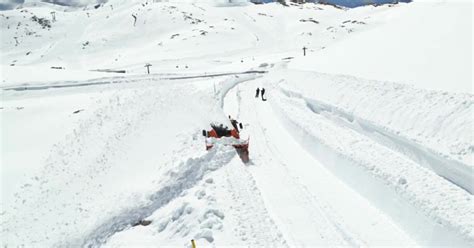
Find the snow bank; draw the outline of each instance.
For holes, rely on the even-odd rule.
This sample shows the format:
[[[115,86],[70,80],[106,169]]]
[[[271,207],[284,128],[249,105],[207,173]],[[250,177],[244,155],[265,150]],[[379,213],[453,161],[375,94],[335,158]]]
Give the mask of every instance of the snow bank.
[[[463,245],[473,244],[474,239],[473,227],[474,209],[472,204],[473,196],[466,191],[473,192],[472,135],[471,129],[474,98],[471,94],[442,92],[419,89],[407,85],[365,80],[353,77],[289,70],[282,69],[268,75],[275,84],[275,92],[269,98],[295,137],[324,164],[351,185],[403,224],[406,229],[417,235],[421,243],[438,245],[448,240]],[[426,230],[418,232],[415,227],[417,222],[428,224],[435,235]],[[422,216],[416,216],[416,211],[421,211]],[[414,218],[418,221],[406,221]],[[440,239],[434,238],[439,235]]]
[[[305,101],[298,97],[288,96],[282,93],[274,93],[271,101],[290,131],[301,144],[332,171],[359,192],[398,222],[418,240],[419,244],[426,245],[439,245],[470,246],[474,245],[473,221],[474,215],[473,196],[430,171],[419,166],[402,155],[395,153],[390,149],[352,130],[334,124],[332,120],[310,110]]]
[[[294,79],[286,79],[283,85],[287,90],[300,92],[301,96],[314,103],[324,110],[335,114],[350,121],[356,120],[378,128],[382,135],[390,135],[410,143],[414,146],[419,145],[442,160],[446,160],[449,166],[458,167],[466,177],[471,178],[473,166],[472,161],[474,153],[472,146],[473,135],[472,131],[474,106],[474,98],[472,94],[464,93],[454,93],[425,90],[402,84],[365,80],[353,77],[297,71],[284,70],[274,74],[277,80],[290,77]],[[472,184],[472,180],[466,180],[465,184]]]
[[[249,172],[247,167],[243,166],[239,158],[235,156],[228,164],[214,171],[208,171],[204,177],[191,188],[184,191],[172,201],[157,210],[145,219],[153,222],[148,226],[138,226],[129,228],[112,236],[105,246],[153,246],[157,244],[173,247],[190,247],[190,240],[194,238],[198,247],[226,246],[239,247],[249,245],[259,247],[267,245],[274,247],[288,247],[280,232],[266,210],[256,183]],[[182,174],[183,165],[173,169],[178,175]],[[204,162],[201,167],[207,167]]]
[[[107,220],[101,225],[91,230],[84,236],[75,241],[68,243],[68,245],[76,245],[82,242],[81,246],[96,247],[104,244],[109,237],[127,228],[152,214],[156,210],[164,206],[201,180],[210,172],[218,169],[228,163],[235,155],[235,150],[231,147],[223,147],[216,145],[210,152],[199,158],[189,159],[185,162],[179,165],[162,178],[161,186],[157,186],[158,190],[149,197],[147,202],[129,209],[125,209],[121,212],[109,215]],[[171,220],[177,220],[184,212],[186,205],[175,210]],[[212,240],[212,235],[203,233],[199,236]],[[168,225],[162,221],[162,225]]]
[[[204,140],[198,143],[199,131],[212,121],[227,120],[212,93],[212,85],[190,79],[178,82],[154,80],[150,79],[133,84],[95,85],[84,87],[74,87],[28,91],[4,91],[2,101],[2,118],[8,118],[4,127],[7,136],[2,135],[2,152],[8,160],[2,160],[2,178],[13,178],[6,191],[2,186],[2,236],[7,244],[38,244],[47,245],[83,242],[85,230],[91,230],[103,224],[107,218],[136,203],[143,202],[143,197],[153,190],[152,183],[167,167],[159,164],[175,160],[173,151],[193,140],[194,146],[185,146],[186,153],[179,156],[186,158],[205,152]],[[21,127],[31,125],[32,114],[41,115],[36,130],[51,132],[54,127],[57,134],[44,140],[21,136]],[[21,168],[28,168],[25,179],[12,169],[22,162]],[[23,158],[16,153],[20,147],[23,152],[35,156]],[[64,106],[56,109],[47,106],[51,101]],[[16,110],[16,106],[24,106],[26,110]],[[188,99],[193,99],[195,104],[188,104]],[[44,104],[34,103],[43,98]],[[76,114],[72,113],[79,109],[84,109]],[[41,153],[36,157],[35,149]]]

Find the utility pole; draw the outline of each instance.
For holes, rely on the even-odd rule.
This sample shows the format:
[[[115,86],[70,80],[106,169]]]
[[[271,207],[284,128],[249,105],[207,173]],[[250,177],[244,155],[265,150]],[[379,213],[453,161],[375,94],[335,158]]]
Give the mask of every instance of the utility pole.
[[[306,52],[307,48],[305,47],[303,47],[303,55],[306,56]]]
[[[148,63],[144,66],[147,67],[147,73],[150,74],[150,70],[149,67],[153,65],[150,64]]]

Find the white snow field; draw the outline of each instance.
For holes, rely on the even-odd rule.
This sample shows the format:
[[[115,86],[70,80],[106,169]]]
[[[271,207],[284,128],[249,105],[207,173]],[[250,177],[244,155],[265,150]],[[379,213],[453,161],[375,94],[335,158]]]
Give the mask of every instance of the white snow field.
[[[190,247],[192,238],[198,247],[264,247],[403,246],[474,247],[474,165],[473,160],[474,96],[472,90],[472,2],[438,0],[346,9],[322,4],[282,5],[276,3],[256,5],[243,1],[180,1],[110,0],[99,6],[69,7],[29,0],[19,8],[0,12],[1,120],[1,210],[1,247]],[[207,152],[202,134],[214,122],[230,125],[229,115],[243,123],[242,137],[249,138],[250,162],[243,163],[234,148],[218,142]],[[265,102],[254,95],[257,87],[266,89]],[[150,75],[144,66],[151,63]]]

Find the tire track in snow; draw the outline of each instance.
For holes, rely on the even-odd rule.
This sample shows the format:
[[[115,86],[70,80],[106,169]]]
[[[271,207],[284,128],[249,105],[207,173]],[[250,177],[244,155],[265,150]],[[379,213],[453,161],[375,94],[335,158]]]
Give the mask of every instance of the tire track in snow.
[[[226,170],[226,176],[229,187],[229,193],[234,201],[240,205],[234,209],[238,212],[235,217],[238,221],[234,230],[242,241],[250,242],[252,246],[261,247],[288,247],[288,243],[275,222],[269,214],[255,180],[247,167],[243,166],[241,168],[231,165]],[[254,81],[257,77],[238,79],[233,83],[229,84],[220,95],[221,105],[224,110],[225,99],[232,94],[235,94],[236,100],[239,104],[235,117],[240,118],[240,104],[242,100],[240,86],[245,82]]]
[[[236,215],[235,217],[238,221],[234,230],[242,241],[253,247],[289,247],[286,241],[273,220],[269,215],[255,181],[247,167],[239,163],[240,164],[231,164],[226,171],[226,176],[229,187],[229,193],[236,204],[234,208]]]
[[[333,242],[338,242],[335,240],[340,240],[341,243],[332,243],[332,245],[340,245],[356,247],[367,246],[357,235],[342,223],[336,220],[340,219],[332,208],[320,198],[313,193],[295,177],[288,167],[288,165],[274,144],[269,138],[266,129],[264,129],[260,123],[263,123],[256,110],[254,113],[254,119],[258,121],[259,125],[252,125],[258,127],[266,148],[265,150],[270,152],[271,155],[259,153],[259,164],[261,160],[265,164],[269,164],[273,166],[277,164],[281,166],[288,177],[287,183],[291,184],[286,186],[293,188],[292,192],[297,192],[298,200],[305,209],[313,224],[320,227],[318,235],[320,235],[321,239],[329,239]],[[253,109],[257,109],[256,105]]]

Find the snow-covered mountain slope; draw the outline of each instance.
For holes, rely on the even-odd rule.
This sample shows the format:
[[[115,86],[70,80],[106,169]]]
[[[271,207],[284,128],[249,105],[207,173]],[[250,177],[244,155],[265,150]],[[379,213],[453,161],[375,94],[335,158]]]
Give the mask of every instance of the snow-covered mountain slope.
[[[294,67],[324,72],[350,75],[379,80],[400,82],[413,85],[417,87],[448,91],[473,93],[472,62],[472,29],[472,1],[460,1],[434,4],[433,1],[416,1],[408,5],[402,5],[390,12],[371,16],[369,21],[380,23],[373,28],[355,35],[350,39],[346,39],[318,53],[295,62]]]
[[[238,66],[250,67],[260,65],[254,58],[263,55],[281,57],[293,55],[304,46],[317,48],[346,36],[352,31],[365,28],[365,24],[349,24],[344,28],[327,29],[332,26],[337,26],[354,14],[328,6],[309,5],[287,8],[277,4],[271,4],[262,6],[224,7],[220,4],[190,4],[158,3],[140,4],[136,1],[110,1],[100,8],[82,11],[60,12],[55,13],[56,22],[52,22],[52,11],[47,8],[26,8],[22,10],[4,11],[2,15],[2,33],[3,37],[1,45],[4,77],[2,83],[31,82],[31,78],[22,78],[23,73],[18,73],[26,70],[35,75],[35,80],[52,79],[73,79],[99,76],[87,71],[97,69],[123,69],[130,73],[143,73],[145,63],[156,64],[151,71],[169,73],[186,71],[199,72],[211,68],[225,70],[231,69],[236,61],[224,59],[231,57],[238,59]],[[33,21],[34,16],[46,19],[48,23],[42,26],[37,21]],[[363,10],[356,14],[361,21],[370,14]],[[69,72],[48,70],[53,66],[65,68]],[[313,37],[322,33],[318,40]],[[376,11],[387,11],[384,7]],[[46,68],[49,75],[43,75]],[[133,15],[137,17],[135,25]]]
[[[472,247],[474,243],[473,107],[474,97],[464,86],[469,80],[466,63],[471,63],[471,44],[462,39],[453,47],[453,39],[467,38],[466,23],[472,13],[460,7],[472,4],[443,1],[418,1],[414,3],[345,9],[313,4],[283,6],[278,4],[255,5],[238,1],[174,2],[111,0],[99,7],[76,8],[45,4],[0,12],[1,120],[1,244],[8,246],[131,246],[190,247],[190,240],[195,239],[198,247],[426,246]],[[215,121],[230,125],[229,114],[243,123],[242,137],[249,137],[250,163],[242,163],[234,148],[219,143],[207,152],[201,131]],[[407,52],[418,67],[399,64]],[[257,87],[266,89],[267,102],[254,95]],[[459,83],[446,82],[448,73]],[[365,44],[375,37],[381,42]],[[152,63],[150,75],[144,66]],[[407,29],[408,36],[396,35]],[[445,20],[438,18],[442,8]],[[387,70],[400,65],[400,71]],[[437,84],[425,84],[433,78]]]

